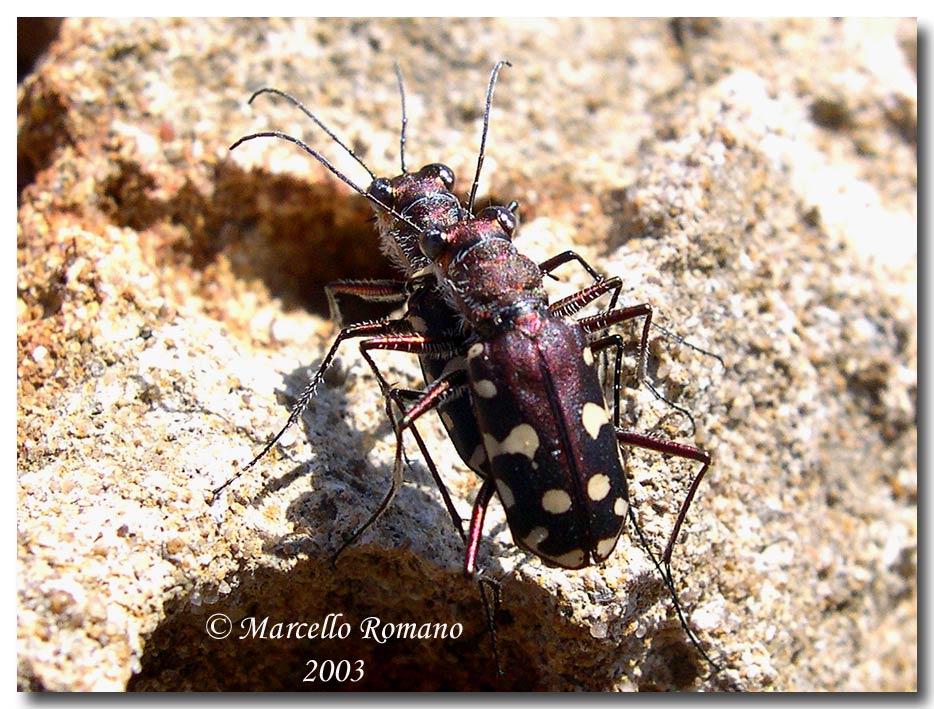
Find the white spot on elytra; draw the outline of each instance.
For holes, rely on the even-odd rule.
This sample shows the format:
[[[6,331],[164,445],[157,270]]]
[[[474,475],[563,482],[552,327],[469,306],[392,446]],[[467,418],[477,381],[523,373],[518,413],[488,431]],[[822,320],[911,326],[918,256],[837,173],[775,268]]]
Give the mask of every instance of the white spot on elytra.
[[[523,544],[533,550],[537,550],[539,546],[549,535],[549,533],[547,529],[543,527],[534,527],[526,537],[522,539]]]
[[[572,502],[568,493],[560,489],[553,489],[545,492],[542,498],[542,506],[545,511],[554,514],[560,514],[568,511],[571,507]]]
[[[512,507],[515,503],[515,499],[511,489],[502,479],[496,479],[495,484],[501,501],[504,507]]]
[[[599,501],[605,498],[610,493],[610,480],[608,476],[602,473],[591,476],[587,484],[587,491],[589,498],[593,501]]]
[[[468,349],[467,356],[468,359],[472,359],[482,354],[484,350],[484,344],[478,342],[473,345]]]
[[[571,568],[579,567],[583,565],[585,557],[584,551],[580,549],[576,549],[556,557],[550,557],[549,560],[562,567]]]
[[[494,398],[497,393],[497,389],[495,385],[492,381],[484,379],[476,382],[473,385],[474,391],[480,396],[484,398]]]
[[[491,458],[501,455],[510,454],[520,454],[532,461],[539,446],[539,437],[530,424],[518,424],[502,442],[498,442],[492,434],[484,433],[484,441]]]
[[[581,417],[584,428],[595,441],[598,437],[602,426],[609,424],[609,415],[605,407],[601,404],[590,402],[583,405]]]
[[[584,346],[582,355],[583,360],[587,366],[593,366],[594,362],[594,358],[590,346]]]
[[[614,504],[614,512],[617,516],[621,517],[625,517],[628,513],[629,505],[627,501],[621,497],[617,498]]]
[[[616,544],[617,539],[615,536],[601,540],[597,543],[595,551],[598,558],[603,559],[609,556],[613,550]]]

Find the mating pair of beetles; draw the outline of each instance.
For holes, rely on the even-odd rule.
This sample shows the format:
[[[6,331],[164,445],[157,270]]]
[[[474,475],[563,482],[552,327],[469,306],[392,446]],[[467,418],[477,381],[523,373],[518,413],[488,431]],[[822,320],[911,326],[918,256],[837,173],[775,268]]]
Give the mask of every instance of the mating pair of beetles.
[[[649,304],[615,307],[623,284],[618,277],[605,278],[570,250],[537,265],[517,251],[512,240],[518,226],[517,203],[474,211],[488,128],[493,89],[504,61],[495,65],[488,85],[481,143],[474,181],[466,205],[453,194],[454,176],[449,167],[432,163],[413,173],[405,169],[405,95],[398,67],[397,74],[402,95],[401,174],[390,179],[377,177],[361,159],[296,99],[276,89],[260,89],[249,100],[267,92],[290,100],[368,172],[373,182],[364,190],[303,141],[275,130],[241,137],[230,149],[255,138],[274,137],[294,143],[372,203],[376,211],[382,249],[403,275],[399,280],[355,280],[332,283],[326,289],[333,317],[340,322],[338,296],[351,295],[371,301],[404,304],[403,315],[344,326],[282,428],[239,474],[213,492],[215,496],[264,456],[304,411],[344,339],[359,339],[360,351],[381,386],[397,441],[392,485],[377,511],[345,542],[344,550],[387,508],[403,479],[403,433],[410,431],[425,458],[466,547],[464,571],[473,577],[486,509],[494,494],[500,497],[515,543],[550,565],[576,570],[606,560],[612,552],[630,511],[620,443],[696,461],[701,465],[684,499],[662,557],[667,583],[671,591],[671,552],[694,495],[711,462],[708,453],[695,447],[623,428],[619,420],[620,365],[623,342],[619,334],[607,334],[614,325],[643,318],[638,358],[638,378],[649,386],[645,374],[652,309]],[[431,409],[438,412],[462,460],[482,478],[466,536],[461,522],[414,422]],[[401,351],[418,355],[427,386],[419,392],[390,387],[372,357],[374,350]],[[542,283],[554,270],[574,260],[594,279],[592,285],[550,304]],[[614,408],[610,415],[596,363],[599,352],[615,350]],[[584,307],[609,294],[610,305],[595,315],[574,318]]]

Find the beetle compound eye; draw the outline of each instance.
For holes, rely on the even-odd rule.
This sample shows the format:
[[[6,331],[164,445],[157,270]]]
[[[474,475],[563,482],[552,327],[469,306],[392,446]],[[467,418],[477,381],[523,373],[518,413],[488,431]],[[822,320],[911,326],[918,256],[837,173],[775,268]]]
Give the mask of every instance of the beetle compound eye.
[[[479,213],[477,218],[491,222],[495,221],[504,233],[505,238],[511,239],[517,227],[518,221],[517,215],[508,207],[493,206],[485,208]],[[495,235],[498,237],[502,235]]]
[[[394,196],[394,192],[390,180],[383,178],[377,178],[371,184],[367,191],[374,198],[388,209],[393,208]]]
[[[503,230],[511,237],[517,228],[518,224],[518,217],[513,211],[508,208],[497,207],[496,210],[496,218]],[[518,207],[518,203],[511,203],[516,205],[516,209]]]
[[[433,261],[437,260],[445,250],[446,242],[444,235],[439,229],[428,229],[419,236],[419,245],[420,249],[425,256]]]
[[[434,163],[424,167],[422,170],[423,173],[432,174],[441,180],[444,187],[448,191],[452,190],[455,182],[455,176],[452,170],[446,165],[439,163]]]

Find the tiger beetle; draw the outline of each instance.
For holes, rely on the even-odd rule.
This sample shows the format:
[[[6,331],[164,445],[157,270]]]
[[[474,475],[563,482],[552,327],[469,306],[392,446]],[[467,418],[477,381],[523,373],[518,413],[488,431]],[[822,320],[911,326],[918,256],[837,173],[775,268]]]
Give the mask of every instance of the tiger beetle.
[[[405,107],[401,73],[396,69],[402,95],[401,174],[393,178],[377,178],[361,159],[297,99],[276,89],[259,89],[249,100],[268,92],[291,101],[368,172],[372,181],[365,191],[305,142],[279,131],[256,132],[234,142],[231,151],[248,140],[271,137],[294,143],[372,203],[376,211],[382,249],[404,276],[401,280],[342,280],[325,287],[333,319],[341,323],[337,295],[352,295],[370,301],[406,305],[402,317],[389,316],[343,327],[308,385],[303,389],[284,426],[244,468],[213,492],[214,497],[258,462],[301,416],[344,340],[360,338],[359,348],[381,388],[396,437],[393,484],[376,511],[340,546],[338,556],[387,509],[403,478],[403,431],[410,430],[440,491],[453,523],[466,544],[464,574],[474,578],[485,512],[494,494],[500,497],[515,543],[553,566],[578,569],[605,561],[611,554],[628,516],[643,537],[631,509],[619,443],[700,462],[659,563],[646,544],[647,552],[661,572],[691,642],[713,664],[683,619],[670,568],[672,550],[699,484],[710,465],[710,455],[696,447],[626,429],[620,425],[620,373],[622,337],[604,334],[618,324],[642,318],[637,377],[659,398],[691,418],[689,413],[660,395],[646,379],[648,334],[653,324],[650,304],[615,308],[623,284],[618,277],[605,278],[571,250],[537,265],[519,253],[511,242],[518,224],[517,203],[473,211],[482,167],[494,86],[500,69],[509,62],[500,61],[491,74],[475,178],[465,207],[453,193],[454,172],[435,162],[411,174],[405,168]],[[430,409],[438,412],[453,444],[466,464],[482,478],[466,536],[459,516],[414,422]],[[370,352],[383,349],[418,355],[427,387],[421,392],[390,387]],[[593,285],[549,305],[542,278],[573,259],[593,277]],[[607,408],[594,354],[616,348],[612,418]],[[578,319],[570,317],[608,293],[611,304],[600,313]],[[492,635],[492,618],[481,575],[481,591]],[[393,402],[404,414],[399,421],[392,410]]]
[[[254,92],[248,103],[263,94],[275,94],[293,103],[366,170],[372,181],[367,191],[360,188],[303,141],[276,131],[246,135],[231,145],[231,151],[246,141],[273,136],[294,143],[325,165],[334,174],[375,205],[382,250],[407,279],[403,280],[347,280],[332,282],[325,287],[332,319],[340,326],[342,320],[337,295],[352,295],[370,302],[405,303],[404,316],[357,323],[342,328],[312,380],[301,393],[285,425],[244,468],[212,492],[213,498],[264,457],[305,410],[344,339],[364,338],[359,348],[386,397],[400,402],[417,396],[421,393],[390,388],[369,352],[380,349],[404,350],[413,341],[417,343],[426,332],[452,342],[462,333],[462,318],[446,303],[433,278],[415,275],[431,263],[418,249],[418,234],[427,227],[449,226],[468,217],[472,212],[482,166],[493,86],[500,69],[508,62],[500,62],[494,67],[487,99],[483,136],[471,196],[465,209],[453,193],[455,175],[446,165],[432,163],[411,174],[405,167],[405,130],[407,123],[401,74],[396,67],[402,98],[401,173],[393,178],[377,178],[357,155],[298,100],[278,89],[266,88]],[[454,399],[437,408],[448,434],[464,462],[483,478],[489,475],[488,464],[469,399]],[[461,365],[462,358],[426,353],[419,356],[426,384],[435,380],[451,367]],[[464,540],[462,522],[416,428],[411,431],[445,500],[451,518]],[[568,251],[544,261],[539,267],[546,275],[569,261],[577,260],[596,282],[604,278],[576,253]],[[366,524],[357,529],[342,549],[357,539],[391,502],[391,494]],[[509,208],[514,214],[518,206],[513,202]],[[620,289],[614,287],[613,303]],[[554,306],[565,309],[564,300]],[[394,419],[391,409],[387,406],[389,417]]]

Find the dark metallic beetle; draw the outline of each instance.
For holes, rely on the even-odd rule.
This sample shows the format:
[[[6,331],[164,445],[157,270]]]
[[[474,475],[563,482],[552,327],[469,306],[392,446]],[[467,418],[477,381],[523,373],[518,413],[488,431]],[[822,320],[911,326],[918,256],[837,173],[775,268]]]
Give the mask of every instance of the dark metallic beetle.
[[[377,211],[382,248],[403,274],[403,280],[337,282],[327,287],[332,313],[339,321],[338,295],[349,294],[369,300],[407,304],[404,315],[344,326],[291,412],[287,423],[237,476],[254,465],[301,415],[344,339],[361,338],[360,349],[382,388],[398,439],[392,486],[377,510],[340,548],[345,549],[385,510],[402,481],[404,430],[411,430],[440,489],[457,530],[463,536],[461,521],[413,423],[428,410],[437,410],[461,458],[484,479],[475,501],[467,543],[464,571],[473,576],[486,508],[495,493],[503,504],[515,543],[550,564],[576,570],[609,558],[630,512],[626,478],[618,444],[633,445],[697,461],[703,465],[692,481],[661,559],[666,583],[674,596],[670,567],[672,549],[697,488],[709,466],[709,454],[693,447],[620,427],[619,389],[621,337],[604,333],[619,323],[644,317],[639,352],[639,380],[646,383],[645,363],[653,310],[648,304],[615,308],[622,284],[619,278],[604,279],[577,254],[568,251],[538,265],[519,253],[511,242],[517,225],[516,203],[472,213],[482,165],[493,89],[501,61],[491,75],[476,175],[466,207],[453,195],[454,175],[445,165],[431,164],[412,174],[404,169],[397,178],[376,178],[356,155],[297,100],[272,88],[255,93],[275,93],[291,100],[368,171],[373,180],[364,191],[303,141],[279,132],[256,133],[240,139],[231,148],[258,137],[277,137],[297,144],[372,203]],[[391,389],[369,352],[379,348],[418,354],[428,388],[420,392]],[[549,305],[542,276],[570,260],[577,260],[594,278],[594,285]],[[617,348],[612,417],[606,405],[593,354],[609,347]],[[570,317],[606,293],[612,294],[610,306],[596,315],[575,319]],[[416,401],[398,422],[391,406]],[[216,497],[236,476],[214,491]]]
[[[406,171],[404,150],[406,120],[404,94],[401,144],[401,174],[392,178],[377,178],[357,155],[294,97],[276,89],[264,88],[251,95],[250,102],[265,92],[286,98],[306,114],[369,173],[373,181],[364,191],[300,139],[275,131],[252,134],[237,140],[230,149],[255,138],[273,137],[290,141],[305,150],[374,205],[382,250],[403,275],[405,280],[348,280],[334,282],[325,287],[333,319],[340,325],[341,318],[337,295],[352,295],[371,302],[406,303],[403,317],[358,323],[342,328],[313,378],[301,393],[285,425],[241,471],[214,491],[214,497],[266,454],[306,408],[343,340],[361,338],[360,349],[387,398],[387,413],[393,419],[389,398],[400,402],[420,396],[420,392],[391,389],[369,352],[378,349],[417,352],[427,385],[450,370],[464,367],[464,320],[445,300],[433,276],[416,276],[431,264],[419,248],[419,236],[427,229],[444,229],[471,218],[483,160],[493,88],[500,69],[508,62],[499,62],[493,69],[488,90],[483,133],[474,182],[466,208],[453,193],[455,176],[448,166],[432,163],[413,173]],[[464,462],[484,479],[490,475],[489,463],[469,397],[454,397],[436,407],[451,440]],[[463,536],[462,524],[420,435],[413,427],[412,432],[459,533]],[[540,264],[541,273],[547,273],[572,260],[578,261],[597,282],[603,278],[574,252],[565,252]],[[341,550],[354,541],[387,508],[401,480],[401,476],[373,515],[351,535]],[[514,202],[507,210],[514,215],[517,206]],[[564,300],[555,307],[567,307]],[[601,286],[601,293],[611,289]]]

